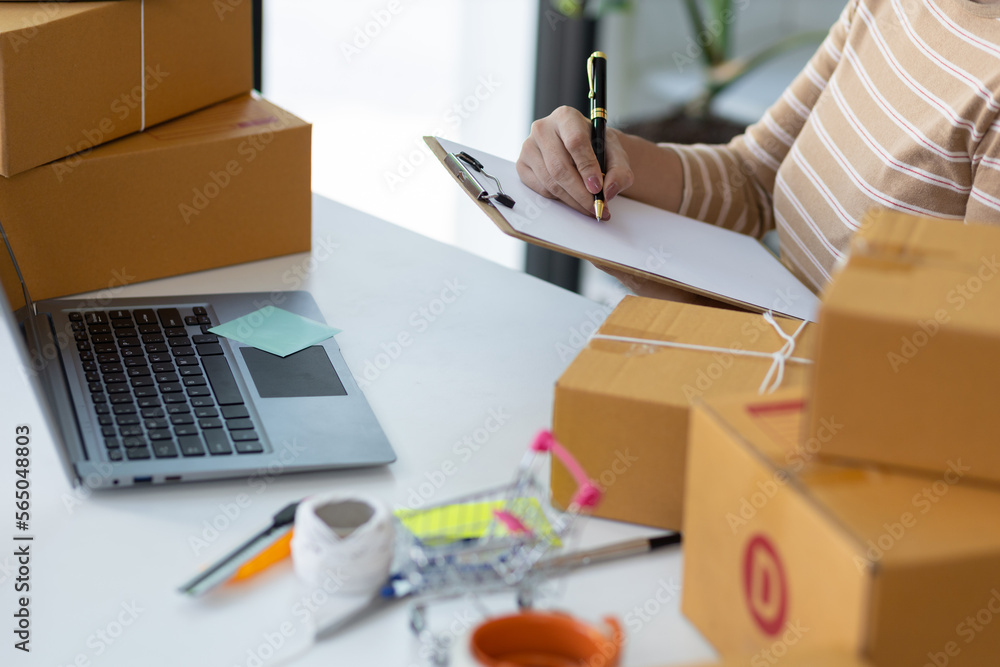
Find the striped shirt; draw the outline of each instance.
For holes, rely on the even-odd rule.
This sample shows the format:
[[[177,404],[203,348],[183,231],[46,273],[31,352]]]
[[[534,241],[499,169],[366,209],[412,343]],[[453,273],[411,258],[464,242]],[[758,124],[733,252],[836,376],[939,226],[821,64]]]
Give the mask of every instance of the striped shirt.
[[[756,236],[777,227],[783,263],[816,292],[830,280],[832,267],[845,255],[850,238],[869,209],[880,208],[937,218],[1000,224],[1000,4],[978,4],[969,0],[851,0],[810,62],[762,119],[725,146],[666,144],[680,155],[685,182],[679,213]]]

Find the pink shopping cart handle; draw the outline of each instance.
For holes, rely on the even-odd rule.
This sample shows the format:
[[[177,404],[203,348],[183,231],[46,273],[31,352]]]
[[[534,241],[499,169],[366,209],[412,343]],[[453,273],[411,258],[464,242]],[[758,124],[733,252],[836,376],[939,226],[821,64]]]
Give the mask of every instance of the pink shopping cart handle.
[[[573,497],[572,501],[582,507],[595,507],[600,501],[603,492],[590,480],[585,471],[573,455],[557,442],[551,432],[543,429],[538,435],[532,444],[531,449],[536,452],[549,452],[557,457],[572,475],[577,483],[577,490]]]

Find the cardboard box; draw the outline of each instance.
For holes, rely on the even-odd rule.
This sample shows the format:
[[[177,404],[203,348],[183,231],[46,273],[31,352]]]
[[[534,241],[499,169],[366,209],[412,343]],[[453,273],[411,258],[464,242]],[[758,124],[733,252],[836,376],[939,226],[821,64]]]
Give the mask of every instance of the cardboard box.
[[[779,664],[783,667],[867,667],[869,663],[856,656],[846,652],[834,651],[823,651],[786,656],[775,656],[771,661],[761,656],[750,656],[730,657],[718,663],[702,663],[698,665],[691,665],[688,667],[772,667]]]
[[[99,147],[85,155],[73,156],[0,181],[0,216],[33,299],[54,297],[308,250],[311,242],[310,125],[262,99],[244,96]]]
[[[13,175],[251,90],[253,83],[252,58],[252,2],[207,2],[203,0],[118,0],[105,2],[57,3],[0,3],[0,175]]]
[[[1000,380],[1000,232],[1000,228],[882,213],[871,217],[854,240],[849,260],[824,293],[817,329],[817,354],[812,389],[813,425],[830,414],[849,426],[844,435],[824,448],[826,454],[937,472],[949,458],[960,456],[971,468],[968,477],[1000,481]]]
[[[596,335],[610,335],[671,343],[692,344],[718,349],[689,349],[593,338],[559,379],[555,388],[554,434],[579,460],[592,478],[606,491],[595,512],[596,516],[675,530],[681,529],[689,410],[692,399],[758,390],[774,361],[770,356],[786,343],[762,315],[638,297],[626,297],[602,325]],[[552,485],[555,501],[566,504],[575,489],[571,478],[559,466],[553,466]],[[806,364],[790,361],[784,367],[783,386],[798,386],[806,381]],[[812,342],[811,325],[807,325],[798,336],[794,358],[811,358]],[[796,320],[774,318],[789,336],[803,323]],[[754,351],[761,356],[742,356],[741,351]]]
[[[1000,496],[993,488],[961,483],[968,471],[960,456],[944,462],[934,478],[878,468],[845,467],[821,462],[816,452],[835,440],[849,435],[853,425],[830,415],[819,429],[802,434],[805,417],[802,391],[789,390],[764,398],[756,396],[705,401],[695,408],[692,420],[685,519],[685,558],[682,610],[722,654],[770,656],[831,648],[857,652],[877,666],[956,667],[995,665],[1000,647]]]

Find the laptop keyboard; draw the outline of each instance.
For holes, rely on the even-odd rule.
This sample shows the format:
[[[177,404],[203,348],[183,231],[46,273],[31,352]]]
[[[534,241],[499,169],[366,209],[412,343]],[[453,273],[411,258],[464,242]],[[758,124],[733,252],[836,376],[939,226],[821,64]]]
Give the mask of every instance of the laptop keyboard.
[[[217,336],[206,331],[213,325],[204,307],[195,307],[183,315],[178,308],[70,311],[69,317],[97,419],[110,461],[263,453],[258,434]]]

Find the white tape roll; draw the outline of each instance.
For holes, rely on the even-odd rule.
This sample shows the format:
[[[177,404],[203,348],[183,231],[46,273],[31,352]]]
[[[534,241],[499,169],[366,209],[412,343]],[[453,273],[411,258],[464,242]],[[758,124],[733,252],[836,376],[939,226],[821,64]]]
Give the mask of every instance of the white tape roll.
[[[333,493],[304,500],[297,508],[291,548],[295,572],[302,580],[315,587],[321,587],[328,592],[351,594],[369,594],[375,592],[387,579],[394,555],[394,520],[389,507],[382,502],[362,494],[346,493]]]

